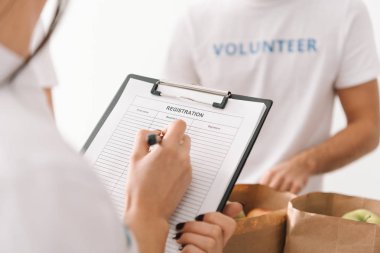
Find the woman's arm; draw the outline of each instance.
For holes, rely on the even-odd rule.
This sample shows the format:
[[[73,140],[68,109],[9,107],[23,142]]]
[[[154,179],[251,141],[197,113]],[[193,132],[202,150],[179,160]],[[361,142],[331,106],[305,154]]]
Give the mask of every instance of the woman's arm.
[[[153,132],[144,130],[140,131],[137,137],[134,151],[131,160],[131,166],[127,182],[125,223],[132,231],[137,241],[140,253],[164,253],[169,228],[168,221],[190,184],[191,180],[190,149],[190,138],[185,134],[186,124],[182,121],[177,121],[170,125],[161,144],[150,151],[146,139],[147,135]],[[232,217],[236,216],[242,209],[241,204],[233,203],[226,206],[223,214],[215,212],[199,216],[197,220],[177,225],[178,233],[178,243],[184,245],[183,252],[195,252],[222,253],[226,243],[233,234],[236,224]]]
[[[164,252],[165,244],[168,234],[169,227],[168,220],[185,193],[191,181],[190,148],[190,141],[189,136],[185,135],[186,123],[182,121],[177,121],[170,125],[160,145],[156,145],[152,151],[149,151],[149,146],[146,140],[147,135],[152,132],[141,130],[137,137],[134,151],[132,155],[130,169],[127,182],[125,223],[132,231],[138,243],[140,253],[160,253]]]

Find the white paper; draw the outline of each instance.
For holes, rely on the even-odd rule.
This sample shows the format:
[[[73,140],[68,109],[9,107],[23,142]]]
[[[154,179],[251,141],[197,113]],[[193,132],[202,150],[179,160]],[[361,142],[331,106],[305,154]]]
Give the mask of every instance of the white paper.
[[[227,188],[266,108],[262,103],[230,99],[224,110],[200,103],[186,101],[174,98],[155,96],[150,93],[152,84],[131,78],[118,102],[89,147],[85,155],[95,167],[97,173],[109,192],[121,217],[124,213],[125,203],[125,188],[130,156],[138,129],[163,129],[175,119],[181,119],[187,122],[187,133],[191,138],[191,161],[193,172],[193,179],[190,187],[170,220],[171,226],[165,253],[178,252],[179,245],[172,238],[175,234],[175,225],[182,222],[193,220],[197,215],[215,211],[220,203]],[[213,95],[175,88],[162,86],[159,90],[166,94],[184,96],[204,101],[220,101],[220,97]]]

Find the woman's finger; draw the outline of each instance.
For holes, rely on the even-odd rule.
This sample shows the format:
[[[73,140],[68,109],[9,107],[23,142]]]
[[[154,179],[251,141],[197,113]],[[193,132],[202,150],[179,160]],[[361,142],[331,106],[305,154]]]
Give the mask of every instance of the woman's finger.
[[[181,251],[183,253],[206,253],[208,252],[204,251],[201,249],[195,246],[190,244],[191,245],[185,245]]]
[[[183,245],[193,245],[202,250],[206,252],[218,252],[217,249],[221,248],[222,250],[223,246],[219,245],[217,245],[218,242],[214,239],[213,238],[194,233],[186,232],[188,233],[183,233],[179,239],[177,241],[178,244]],[[218,243],[222,243],[224,242],[220,242]]]
[[[191,146],[191,140],[189,136],[185,134],[184,133],[182,140],[180,142],[181,145],[179,146],[182,148],[186,155],[189,154]]]
[[[186,128],[186,122],[182,120],[177,120],[170,124],[164,137],[163,138],[163,144],[166,145],[176,147],[182,143],[180,142],[183,142],[184,135]]]
[[[233,234],[235,230],[236,226],[236,223],[234,219],[223,214],[218,212],[213,212],[215,213],[208,213],[204,215],[203,220],[204,221],[213,224],[217,225],[222,229],[223,233],[223,237],[224,241],[223,240],[224,246],[226,243]]]
[[[237,202],[229,202],[225,207],[223,211],[224,214],[232,218],[236,217],[243,209],[243,205]]]
[[[131,160],[134,161],[140,160],[142,158],[149,153],[149,146],[147,142],[147,136],[150,134],[156,134],[157,132],[158,131],[139,130],[136,136],[135,141],[133,152],[131,156]]]
[[[180,233],[184,234],[185,233],[193,233],[205,236],[211,237],[215,240],[222,240],[223,242],[223,232],[222,228],[217,225],[205,222],[196,221],[186,222]]]

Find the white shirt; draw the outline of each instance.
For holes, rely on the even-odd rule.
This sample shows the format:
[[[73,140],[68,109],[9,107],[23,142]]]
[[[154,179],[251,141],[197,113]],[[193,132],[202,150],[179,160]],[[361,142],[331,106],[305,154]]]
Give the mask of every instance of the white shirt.
[[[33,60],[30,65],[31,70],[29,75],[34,75],[37,80],[36,86],[37,85],[42,88],[50,88],[58,85],[58,82],[54,68],[54,67],[50,52],[50,45],[48,42],[41,51]],[[46,32],[41,21],[37,23],[32,39],[31,48],[32,52],[38,46],[40,42],[45,36]]]
[[[330,137],[335,90],[347,88],[375,79],[379,73],[379,63],[376,51],[371,23],[366,8],[361,0],[202,0],[191,7],[177,28],[169,52],[165,72],[165,78],[175,81],[199,84],[239,94],[270,99],[274,101],[273,107],[239,180],[242,183],[253,183],[259,181],[266,171],[275,165],[292,157],[300,152],[324,141]],[[321,190],[322,177],[313,177],[305,191]]]
[[[34,253],[69,252],[135,252],[135,243],[131,241],[127,243],[122,224],[117,215],[107,193],[90,166],[64,142],[56,128],[47,106],[41,89],[33,83],[25,87],[25,80],[36,81],[30,71],[21,73],[14,83],[0,86],[0,152],[0,252],[30,252]],[[8,54],[3,50],[3,57],[0,57],[0,80],[9,74],[22,60],[13,54]]]

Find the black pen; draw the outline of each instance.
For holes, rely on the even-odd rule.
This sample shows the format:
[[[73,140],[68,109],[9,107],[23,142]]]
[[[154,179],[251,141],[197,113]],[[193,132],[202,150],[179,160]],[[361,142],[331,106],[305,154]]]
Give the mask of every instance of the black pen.
[[[164,132],[163,131],[159,131],[159,133],[154,133],[147,135],[147,144],[150,146],[152,146],[156,144],[160,144],[163,138],[164,134]]]

